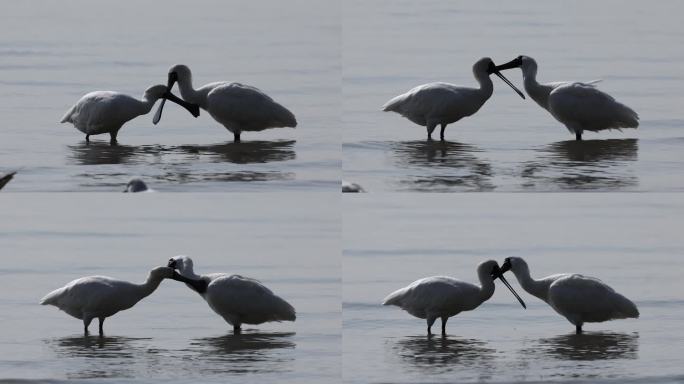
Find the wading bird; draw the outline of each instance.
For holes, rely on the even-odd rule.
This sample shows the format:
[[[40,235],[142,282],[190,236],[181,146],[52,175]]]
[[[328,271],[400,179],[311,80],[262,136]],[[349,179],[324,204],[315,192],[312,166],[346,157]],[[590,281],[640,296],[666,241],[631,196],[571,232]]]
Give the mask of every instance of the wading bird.
[[[71,123],[80,131],[86,134],[86,142],[89,142],[90,135],[96,135],[106,133],[110,133],[110,144],[116,144],[118,132],[125,123],[139,116],[149,113],[156,101],[161,98],[164,100],[168,99],[184,107],[195,117],[199,116],[199,107],[184,101],[172,94],[165,85],[156,85],[147,89],[140,100],[125,94],[111,91],[97,91],[86,94],[62,116],[60,123]]]
[[[541,84],[536,81],[537,69],[537,63],[533,58],[526,56],[520,56],[510,62],[496,67],[497,70],[502,70],[520,67],[522,71],[525,91],[538,105],[545,109],[557,120],[566,126],[569,131],[575,134],[576,140],[582,140],[583,131],[590,131],[597,132],[603,130],[627,128],[637,128],[639,124],[639,117],[637,113],[625,105],[618,102],[611,96],[597,89],[594,84],[599,81],[583,82],[557,82]]]
[[[413,316],[427,320],[427,333],[431,336],[431,328],[437,318],[441,319],[442,335],[446,335],[446,324],[449,317],[454,316],[464,311],[474,310],[493,295],[495,288],[494,280],[498,278],[503,282],[523,306],[526,307],[523,301],[504,278],[496,261],[490,260],[478,264],[477,271],[481,286],[461,281],[451,277],[437,276],[420,279],[388,295],[381,305],[394,305],[403,309]]]
[[[511,270],[515,275],[521,287],[530,294],[544,301],[558,313],[563,316],[571,323],[575,325],[577,334],[582,333],[582,327],[585,322],[602,322],[610,320],[639,317],[639,312],[635,304],[598,279],[577,274],[556,274],[537,280],[531,277],[528,265],[521,257],[510,257],[505,259],[501,269],[502,273]]]
[[[204,275],[195,275],[193,268],[193,262],[188,256],[175,256],[169,260],[168,267],[177,269],[181,275],[195,283],[187,285],[202,296],[213,311],[219,315],[227,322],[232,325],[235,333],[240,333],[242,324],[258,324],[274,321],[296,321],[295,309],[283,299],[276,295],[272,291],[256,280],[238,275],[230,275],[223,273],[216,273]]]
[[[296,127],[297,123],[294,114],[257,88],[239,83],[217,82],[207,84],[198,89],[193,88],[191,71],[187,66],[180,64],[172,67],[168,73],[168,89],[172,90],[174,83],[178,82],[180,92],[183,99],[187,102],[199,105],[203,109],[209,112],[212,117],[234,135],[234,142],[239,142],[242,131],[260,131],[271,128],[286,127]],[[161,118],[164,101],[161,102],[153,121],[156,125]]]
[[[146,184],[142,179],[138,178],[132,178],[127,184],[126,189],[122,192],[128,193],[147,192],[151,192],[152,190],[148,188]]]
[[[95,276],[83,277],[72,281],[63,287],[50,292],[40,301],[40,305],[53,305],[70,315],[83,321],[85,335],[88,335],[88,328],[92,320],[96,318],[99,320],[99,335],[103,336],[103,324],[106,318],[112,316],[118,312],[132,307],[141,300],[155,291],[163,279],[170,278],[190,284],[195,284],[195,282],[185,278],[169,267],[158,267],[151,270],[144,284],[137,284],[104,276]]]
[[[401,95],[397,96],[390,100],[382,107],[382,111],[390,111],[398,113],[414,123],[427,128],[428,140],[432,139],[432,133],[437,125],[441,125],[440,139],[444,141],[444,133],[446,126],[468,116],[475,114],[490,97],[493,92],[493,84],[490,78],[490,74],[495,74],[511,87],[524,99],[524,95],[496,69],[494,62],[489,58],[482,58],[473,65],[473,74],[480,86],[479,88],[469,88],[441,82],[430,83],[418,86]]]

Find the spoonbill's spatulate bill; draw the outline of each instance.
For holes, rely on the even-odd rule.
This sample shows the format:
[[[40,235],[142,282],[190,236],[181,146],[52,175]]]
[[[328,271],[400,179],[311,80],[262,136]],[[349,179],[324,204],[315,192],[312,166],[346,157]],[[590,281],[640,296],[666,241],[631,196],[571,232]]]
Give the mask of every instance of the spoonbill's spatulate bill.
[[[296,321],[295,309],[283,299],[276,295],[272,291],[256,280],[238,275],[230,275],[222,273],[216,273],[204,275],[196,275],[193,270],[193,260],[186,256],[177,256],[169,259],[168,266],[177,269],[180,274],[192,282],[187,285],[202,296],[214,312],[221,316],[225,321],[232,325],[235,333],[240,333],[242,324],[259,324],[275,321]]]
[[[16,171],[7,174],[1,177],[0,178],[0,189],[2,189],[5,185],[10,182],[16,173]]]
[[[296,127],[297,123],[294,114],[257,88],[239,83],[223,82],[216,82],[205,85],[198,89],[193,88],[191,71],[186,65],[178,64],[169,69],[167,89],[172,90],[173,85],[178,82],[181,95],[185,101],[198,105],[205,110],[218,122],[234,134],[234,142],[239,142],[242,131],[260,131],[271,128],[286,127]],[[161,118],[163,103],[158,107],[155,123]]]
[[[89,141],[90,135],[96,135],[106,133],[110,133],[110,143],[116,144],[118,132],[125,123],[139,116],[149,113],[156,101],[161,98],[164,100],[168,99],[184,107],[195,117],[199,116],[199,107],[186,102],[167,91],[167,87],[163,85],[155,85],[146,90],[141,100],[132,97],[121,93],[110,91],[97,91],[86,94],[73,106],[66,113],[60,121],[61,123],[70,122],[80,131],[86,134],[86,141]]]
[[[556,274],[537,280],[531,277],[528,265],[521,257],[510,257],[505,259],[501,269],[502,273],[511,270],[524,290],[547,303],[558,313],[575,325],[577,334],[582,333],[582,327],[585,322],[602,322],[615,319],[638,318],[639,312],[635,304],[598,279],[577,274]]]
[[[99,319],[99,335],[103,336],[103,326],[104,320],[120,311],[128,309],[155,291],[163,279],[170,278],[185,282],[190,282],[168,267],[158,267],[151,270],[144,284],[137,284],[104,276],[96,276],[84,277],[74,280],[63,287],[55,290],[46,295],[40,302],[41,305],[53,305],[70,315],[83,321],[85,334],[87,335],[89,325],[94,318]]]
[[[382,111],[390,111],[398,113],[413,122],[427,128],[428,140],[432,139],[432,133],[437,125],[441,125],[440,139],[444,141],[444,133],[446,126],[468,116],[475,114],[490,97],[493,92],[493,84],[490,78],[490,74],[495,74],[511,87],[524,99],[524,95],[496,69],[494,62],[489,58],[482,58],[473,65],[473,74],[481,88],[469,88],[441,82],[420,85],[401,95],[397,96],[390,100],[382,107]]]
[[[396,305],[416,317],[427,320],[427,333],[431,336],[431,328],[437,318],[441,318],[442,324],[442,335],[446,335],[446,324],[449,317],[454,316],[464,311],[474,310],[493,295],[495,288],[494,281],[497,277],[503,282],[518,300],[525,309],[526,305],[503,276],[497,262],[492,259],[478,264],[477,271],[481,286],[461,281],[451,277],[438,276],[424,278],[416,281],[407,286],[392,293],[384,299],[382,305]]]
[[[526,56],[520,56],[510,62],[496,67],[499,70],[521,67],[525,89],[528,95],[539,105],[550,113],[557,120],[565,125],[570,132],[575,134],[577,140],[581,140],[584,131],[591,131],[596,132],[609,129],[637,128],[639,124],[639,116],[635,111],[625,105],[618,102],[611,96],[599,90],[595,86],[596,81],[584,83],[580,82],[557,82],[541,84],[536,81],[537,69],[537,63],[533,58]]]

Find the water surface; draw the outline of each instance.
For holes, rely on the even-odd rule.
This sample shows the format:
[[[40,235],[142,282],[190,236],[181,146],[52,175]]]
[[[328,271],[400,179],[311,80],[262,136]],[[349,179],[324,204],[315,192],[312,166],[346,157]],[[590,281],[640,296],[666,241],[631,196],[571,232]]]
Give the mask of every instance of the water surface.
[[[194,194],[99,194],[95,198],[90,194],[29,194],[2,195],[0,202],[3,219],[0,223],[0,244],[4,257],[0,272],[3,282],[0,304],[0,382],[16,379],[66,381],[88,379],[94,381],[147,383],[188,381],[261,383],[265,382],[298,383],[338,382],[340,378],[341,340],[340,274],[338,200],[315,194],[288,194],[251,196],[247,194],[200,195]],[[177,253],[193,257],[197,273],[223,272],[240,274],[258,279],[297,309],[297,321],[245,326],[242,334],[234,335],[231,326],[211,310],[201,297],[183,285],[171,280],[164,281],[154,293],[130,309],[105,320],[105,338],[82,336],[82,322],[50,306],[39,306],[38,301],[47,293],[81,276],[104,275],[135,282],[142,282],[151,268],[165,263]],[[299,209],[305,203],[321,206],[315,211]],[[91,332],[98,330],[96,320],[91,326]]]
[[[682,368],[684,305],[681,257],[684,245],[680,232],[684,222],[684,202],[679,194],[463,194],[457,199],[441,194],[387,194],[380,200],[370,195],[344,196],[343,307],[343,379],[349,383],[523,382],[672,383],[684,381]],[[379,305],[386,295],[422,277],[444,275],[477,284],[476,265],[487,259],[502,261],[508,256],[520,256],[527,260],[533,277],[539,278],[556,273],[580,273],[599,278],[636,303],[640,311],[641,318],[585,324],[585,334],[576,336],[572,325],[541,301],[523,291],[511,273],[508,280],[528,304],[525,311],[501,283],[497,283],[493,297],[475,310],[452,317],[447,324],[447,336],[427,338],[425,320],[415,318],[398,308]]]
[[[682,113],[684,78],[679,68],[684,60],[684,28],[678,18],[684,7],[677,1],[659,1],[658,6],[638,1],[579,1],[568,3],[534,1],[504,2],[400,1],[348,1],[343,8],[343,173],[345,180],[358,183],[370,191],[679,191],[684,190],[684,141]],[[574,136],[529,98],[523,100],[498,78],[493,77],[494,93],[478,113],[448,126],[446,130],[447,143],[426,142],[426,130],[395,113],[380,112],[380,108],[388,100],[420,84],[441,81],[471,87],[477,86],[471,68],[476,59],[488,56],[501,64],[521,54],[533,56],[539,64],[539,82],[604,80],[597,87],[639,112],[641,121],[639,129],[585,134],[586,142],[574,143]],[[517,68],[504,74],[522,90],[522,74]]]

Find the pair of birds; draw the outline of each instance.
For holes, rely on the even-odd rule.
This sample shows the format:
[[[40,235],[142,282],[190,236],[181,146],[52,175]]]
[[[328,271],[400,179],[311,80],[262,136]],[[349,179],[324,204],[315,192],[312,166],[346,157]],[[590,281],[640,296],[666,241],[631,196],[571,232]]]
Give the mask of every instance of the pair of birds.
[[[382,107],[383,111],[390,111],[398,113],[413,122],[427,128],[428,140],[432,140],[432,133],[437,126],[441,126],[440,139],[444,141],[444,131],[447,125],[476,113],[493,93],[493,85],[489,75],[496,74],[510,86],[524,99],[524,95],[499,72],[503,70],[521,67],[525,91],[538,105],[546,110],[580,140],[584,131],[594,131],[628,128],[638,128],[639,116],[635,111],[595,87],[596,81],[586,82],[558,82],[539,84],[536,79],[538,65],[532,57],[520,56],[505,64],[496,66],[490,58],[482,58],[473,65],[473,73],[481,88],[468,88],[446,83],[431,83],[418,86],[405,93],[390,100]]]
[[[85,334],[88,335],[88,328],[93,319],[99,319],[99,335],[104,336],[103,326],[105,319],[119,312],[130,308],[156,290],[162,281],[168,278],[183,282],[190,288],[202,296],[211,308],[228,323],[232,325],[235,333],[240,333],[242,324],[258,324],[274,321],[295,321],[296,317],[295,309],[288,303],[257,280],[237,275],[230,275],[223,273],[216,273],[204,275],[195,275],[192,259],[186,256],[177,256],[170,259],[166,267],[157,267],[151,270],[144,284],[136,284],[103,276],[90,276],[77,279],[60,288],[49,293],[40,301],[40,305],[53,305],[70,315],[83,321]]]
[[[464,311],[474,310],[493,295],[495,289],[494,280],[498,278],[509,288],[525,309],[524,303],[502,275],[509,270],[513,272],[522,288],[527,292],[545,302],[576,327],[576,334],[582,334],[583,323],[602,322],[615,319],[638,318],[640,314],[635,304],[598,279],[578,274],[556,274],[537,280],[532,278],[527,263],[520,257],[508,257],[500,268],[495,260],[484,261],[476,268],[481,287],[449,277],[438,276],[420,279],[407,286],[392,293],[385,298],[382,304],[398,306],[414,316],[427,320],[427,333],[431,336],[431,328],[438,317],[442,322],[442,335],[446,335],[446,325],[448,318]]]
[[[297,122],[293,113],[260,90],[251,86],[233,82],[214,82],[197,89],[193,88],[191,71],[187,66],[180,64],[169,68],[167,85],[156,85],[147,89],[140,100],[125,94],[111,91],[96,91],[87,94],[68,110],[61,120],[61,123],[71,123],[80,131],[86,134],[87,143],[91,135],[110,133],[110,144],[116,144],[118,132],[126,122],[150,112],[157,100],[162,99],[153,120],[154,125],[160,121],[164,104],[167,99],[183,107],[195,117],[199,116],[199,108],[203,109],[233,134],[235,142],[239,142],[242,131],[257,131],[279,127],[296,127]],[[177,81],[182,99],[170,92]]]

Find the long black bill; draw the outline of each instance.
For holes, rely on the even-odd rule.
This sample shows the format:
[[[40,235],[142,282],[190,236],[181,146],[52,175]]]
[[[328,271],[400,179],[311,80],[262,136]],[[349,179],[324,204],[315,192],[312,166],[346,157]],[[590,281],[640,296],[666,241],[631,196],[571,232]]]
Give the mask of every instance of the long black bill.
[[[204,293],[207,289],[207,283],[203,280],[199,279],[197,280],[188,278],[181,275],[176,271],[174,270],[173,274],[171,278],[174,280],[182,282],[190,285],[193,289],[199,293]]]
[[[493,73],[496,75],[503,81],[507,84],[517,93],[518,93],[521,98],[525,99],[525,97],[523,93],[516,87],[505,77],[497,70],[495,69]]]
[[[174,85],[177,80],[177,74],[174,72],[169,73],[167,83],[167,91],[162,100],[157,110],[153,119],[153,124],[157,124],[160,120],[162,115],[163,108],[166,100],[172,89]],[[196,117],[199,115],[199,111],[198,114],[194,116]]]
[[[522,307],[526,309],[526,305],[519,295],[517,293],[507,281],[503,275],[504,274],[500,273],[496,277],[500,279],[507,287],[517,299],[520,303]]]

